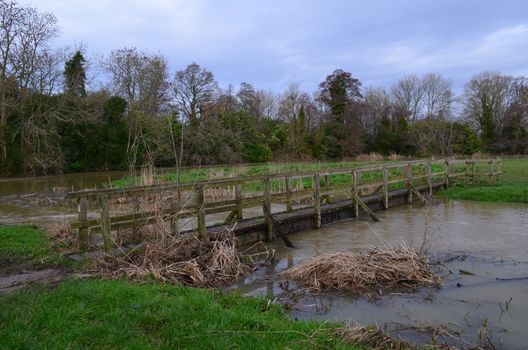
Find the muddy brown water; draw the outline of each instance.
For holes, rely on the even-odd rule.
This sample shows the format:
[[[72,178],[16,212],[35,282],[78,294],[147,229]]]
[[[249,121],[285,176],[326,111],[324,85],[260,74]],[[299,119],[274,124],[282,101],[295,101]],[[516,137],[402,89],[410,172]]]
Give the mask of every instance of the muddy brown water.
[[[127,174],[124,172],[98,172],[96,173],[84,173],[39,177],[15,178],[0,178],[0,224],[37,223],[44,222],[61,221],[75,216],[75,208],[49,204],[44,205],[40,205],[32,199],[34,195],[38,195],[38,199],[50,200],[53,201],[59,198],[66,192],[76,190],[102,188],[105,184],[112,180],[120,178]]]
[[[441,328],[473,345],[492,343],[496,349],[528,349],[528,278],[528,240],[528,205],[444,200],[436,203],[429,216],[428,237],[431,255],[457,257],[438,269],[445,279],[441,289],[424,288],[415,293],[392,293],[377,298],[355,297],[331,292],[316,296],[305,294],[299,298],[292,298],[291,291],[297,287],[291,282],[288,291],[284,290],[283,280],[276,274],[297,263],[320,253],[344,250],[358,251],[381,244],[379,236],[394,244],[403,241],[418,247],[422,243],[425,226],[425,208],[418,204],[393,208],[386,212],[379,212],[380,223],[362,219],[336,223],[317,230],[309,230],[289,235],[297,249],[287,249],[278,240],[273,246],[276,251],[276,264],[258,271],[233,287],[248,295],[263,296],[291,306],[290,317],[301,320],[312,319],[344,322],[352,319],[363,324],[374,324],[389,331],[392,335],[420,343],[431,342],[430,328]],[[40,206],[22,199],[26,194],[41,193],[53,198],[57,192],[66,189],[100,188],[102,184],[125,175],[118,173],[89,173],[38,178],[0,180],[0,224],[53,222],[75,217],[75,207]],[[439,339],[461,347],[468,345],[446,336]],[[262,214],[260,209],[251,209],[244,213],[249,216]],[[224,215],[208,217],[208,222],[222,221]],[[469,271],[474,275],[460,274],[459,270]],[[273,211],[284,209],[278,206]]]
[[[398,207],[379,213],[380,223],[362,220],[337,223],[315,230],[300,232],[288,236],[297,247],[291,250],[278,242],[274,245],[277,261],[274,267],[262,267],[256,273],[234,287],[247,295],[264,296],[291,306],[290,317],[301,320],[313,319],[343,322],[354,320],[362,324],[372,324],[387,330],[392,335],[411,341],[424,344],[431,341],[432,329],[442,329],[453,336],[445,335],[437,340],[463,348],[472,345],[492,345],[497,349],[528,349],[528,266],[528,205],[444,200],[437,203],[433,208],[429,217],[428,234],[431,255],[441,257],[444,261],[447,257],[455,259],[436,268],[445,279],[441,289],[424,288],[415,293],[395,293],[384,295],[378,298],[354,297],[332,292],[316,296],[307,294],[295,297],[291,291],[301,287],[290,282],[287,291],[278,273],[303,260],[321,253],[346,250],[359,251],[372,246],[382,246],[378,234],[393,244],[403,241],[416,247],[421,245],[425,229],[425,208],[420,205]],[[473,275],[462,274],[459,270],[470,271]]]

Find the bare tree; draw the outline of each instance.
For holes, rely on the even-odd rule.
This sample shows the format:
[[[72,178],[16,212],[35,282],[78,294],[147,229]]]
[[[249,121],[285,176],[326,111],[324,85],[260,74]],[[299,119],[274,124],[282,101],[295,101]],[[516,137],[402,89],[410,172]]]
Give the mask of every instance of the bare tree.
[[[217,82],[215,81],[213,73],[201,67],[196,63],[192,63],[184,70],[176,72],[175,76],[172,83],[172,89],[175,102],[180,114],[180,116],[188,120],[192,127],[198,127],[206,114],[207,110],[211,107],[219,90]]]
[[[168,102],[168,71],[166,59],[161,55],[151,55],[136,48],[125,48],[112,51],[105,63],[106,69],[110,76],[112,89],[115,93],[124,97],[127,101],[128,105],[131,110],[138,111],[151,115],[157,116],[165,112]]]
[[[408,112],[411,121],[416,121],[418,118],[423,107],[423,86],[420,78],[414,74],[403,76],[391,89],[391,93],[394,105],[401,110],[404,110]]]
[[[485,145],[490,145],[503,128],[505,113],[511,102],[511,90],[513,79],[512,77],[493,72],[483,72],[473,77],[465,86],[463,99],[464,103],[464,114],[467,119],[479,132]]]
[[[8,98],[8,93],[16,91],[23,93],[39,84],[35,78],[35,74],[47,50],[48,43],[58,32],[55,16],[49,13],[41,13],[30,7],[22,7],[15,1],[0,0],[0,150],[0,160],[7,160],[8,140],[6,132],[8,119],[14,102]]]
[[[365,109],[361,119],[363,126],[370,136],[377,134],[379,126],[383,117],[386,116],[390,116],[392,109],[392,104],[389,93],[383,88],[366,87],[364,94]]]
[[[279,103],[279,117],[287,122],[289,133],[290,144],[293,152],[297,155],[301,155],[301,147],[304,135],[311,125],[311,121],[315,107],[310,97],[307,93],[302,92],[296,84],[291,84],[287,90],[280,96]]]
[[[425,110],[425,118],[433,118],[446,119],[450,117],[452,113],[453,94],[451,81],[442,77],[440,74],[430,73],[422,77],[423,103]]]

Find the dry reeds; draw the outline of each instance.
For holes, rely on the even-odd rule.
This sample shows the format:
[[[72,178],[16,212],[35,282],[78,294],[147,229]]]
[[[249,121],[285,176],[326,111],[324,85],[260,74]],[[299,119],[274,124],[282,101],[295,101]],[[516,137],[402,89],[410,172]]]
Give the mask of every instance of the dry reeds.
[[[112,257],[106,257],[95,262],[97,271],[106,277],[115,278],[126,277],[139,280],[154,278],[163,282],[199,287],[213,287],[233,281],[249,272],[251,268],[242,262],[242,258],[237,248],[237,241],[232,231],[227,229],[216,237],[201,240],[193,235],[173,237],[167,237],[147,243],[124,256]]]
[[[363,326],[355,322],[352,322],[343,327],[335,329],[335,334],[341,337],[348,343],[364,346],[374,350],[412,350],[418,348],[411,344],[403,341],[394,339],[385,332],[377,328]]]
[[[403,288],[414,288],[418,286],[429,286],[436,285],[441,281],[432,269],[424,253],[418,252],[404,244],[394,246],[387,246],[383,249],[373,248],[367,251],[359,253],[347,252],[341,252],[324,254],[307,260],[283,272],[282,275],[289,279],[300,282],[318,291],[331,289],[359,294],[371,291],[379,291]]]

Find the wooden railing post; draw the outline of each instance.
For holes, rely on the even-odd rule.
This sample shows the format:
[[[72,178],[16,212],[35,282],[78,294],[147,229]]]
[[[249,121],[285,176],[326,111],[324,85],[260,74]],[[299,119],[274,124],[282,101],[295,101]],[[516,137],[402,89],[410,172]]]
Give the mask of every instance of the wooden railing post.
[[[430,159],[427,162],[426,166],[427,178],[427,184],[429,188],[429,193],[431,196],[433,192],[432,185],[432,163]]]
[[[359,178],[360,174],[357,170],[353,170],[352,175],[352,190],[356,198],[357,197],[359,196],[359,190],[358,188],[360,180]],[[359,205],[358,201],[354,198],[354,208],[355,218],[357,219],[359,216]]]
[[[500,158],[498,159],[497,168],[497,173],[495,181],[498,182],[499,182],[502,174],[502,159]]]
[[[493,173],[494,169],[493,164],[494,163],[493,159],[490,159],[489,163],[490,165],[489,169],[490,173],[489,178],[489,183],[492,184],[493,184]]]
[[[327,187],[329,186],[329,176],[330,175],[326,174],[324,176],[324,186]]]
[[[270,179],[266,177],[263,181],[263,210],[265,222],[267,227],[265,232],[264,241],[271,241],[273,237],[273,220],[271,216],[271,196]]]
[[[388,169],[385,167],[383,167],[383,205],[385,210],[387,210],[389,206],[388,205]]]
[[[407,203],[411,204],[413,201],[413,194],[411,186],[412,186],[412,166],[409,162],[405,167],[404,169],[406,180],[406,186],[408,190],[407,201]]]
[[[100,221],[102,236],[103,236],[104,250],[107,255],[112,255],[113,250],[113,246],[111,236],[110,216],[108,198],[106,195],[100,195],[99,200],[101,209],[100,216]]]
[[[205,203],[205,198],[204,185],[198,185],[196,189],[196,195],[197,217],[197,223],[198,235],[200,239],[206,239],[206,226]]]
[[[88,250],[89,242],[89,228],[85,226],[85,224],[88,218],[87,212],[88,210],[88,202],[86,197],[80,197],[78,204],[78,219],[82,226],[79,229],[79,249],[82,253]]]
[[[236,202],[237,204],[235,218],[236,216],[237,221],[243,220],[243,212],[242,203],[243,199],[242,192],[242,187],[240,184],[236,184],[235,187],[235,196]]]
[[[315,216],[315,227],[320,229],[321,225],[321,208],[320,204],[321,204],[320,182],[320,174],[316,173],[313,178],[314,199],[313,206],[314,204]]]
[[[449,188],[449,184],[450,180],[449,178],[450,176],[450,163],[449,159],[446,159],[445,162],[445,170],[444,183],[447,189],[448,186]]]
[[[287,196],[287,201],[286,205],[287,207],[287,211],[292,211],[293,207],[292,209],[291,189],[291,179],[288,175],[286,178],[285,176],[285,188]]]

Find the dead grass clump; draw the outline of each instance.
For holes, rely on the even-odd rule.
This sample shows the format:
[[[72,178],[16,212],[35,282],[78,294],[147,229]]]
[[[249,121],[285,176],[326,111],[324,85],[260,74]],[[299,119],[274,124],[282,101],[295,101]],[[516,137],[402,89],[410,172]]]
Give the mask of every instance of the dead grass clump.
[[[418,348],[411,344],[403,341],[394,339],[385,332],[377,328],[362,326],[356,322],[352,322],[343,327],[335,329],[335,334],[343,338],[344,341],[352,344],[364,346],[374,350],[412,350]]]
[[[142,246],[122,256],[102,258],[96,261],[96,269],[106,277],[115,278],[126,277],[141,280],[154,278],[163,282],[199,287],[213,287],[233,281],[249,272],[251,268],[242,262],[242,258],[237,248],[238,242],[232,231],[226,229],[224,233],[212,238],[201,240],[193,235],[173,237],[167,237],[159,240],[148,242]]]
[[[383,155],[380,154],[375,152],[372,152],[368,154],[360,154],[355,157],[356,160],[359,161],[383,161],[384,159]]]
[[[387,246],[383,249],[373,248],[367,251],[358,253],[348,252],[341,252],[325,254],[309,259],[283,272],[282,275],[289,279],[303,283],[318,291],[332,289],[360,294],[371,291],[379,291],[404,288],[414,288],[418,286],[427,286],[438,285],[440,281],[439,277],[435,274],[425,254],[417,251],[404,244],[396,246]]]

